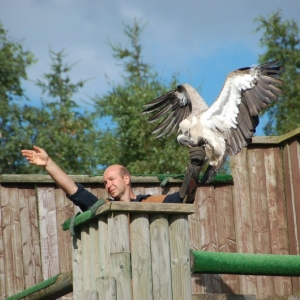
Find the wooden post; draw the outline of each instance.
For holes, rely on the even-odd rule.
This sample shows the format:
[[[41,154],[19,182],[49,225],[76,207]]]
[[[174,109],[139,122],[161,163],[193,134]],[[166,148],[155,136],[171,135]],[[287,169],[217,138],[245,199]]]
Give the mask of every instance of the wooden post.
[[[190,246],[188,220],[187,215],[195,212],[194,206],[185,204],[128,203],[111,202],[100,207],[96,213],[95,217],[76,227],[76,235],[73,239],[73,287],[74,299],[80,299],[84,293],[91,294],[90,299],[96,299],[96,294],[102,299],[135,300],[143,299],[155,300],[164,299],[168,300],[183,299],[192,300],[190,262]]]

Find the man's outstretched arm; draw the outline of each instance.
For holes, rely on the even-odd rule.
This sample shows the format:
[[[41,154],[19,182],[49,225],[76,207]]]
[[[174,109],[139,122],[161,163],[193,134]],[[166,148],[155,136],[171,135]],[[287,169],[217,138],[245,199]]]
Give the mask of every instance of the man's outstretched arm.
[[[35,165],[44,167],[48,173],[56,183],[67,195],[71,195],[75,194],[78,188],[74,181],[49,157],[45,150],[37,146],[33,146],[33,150],[29,150],[25,149],[21,151],[22,155],[27,159],[29,163]]]

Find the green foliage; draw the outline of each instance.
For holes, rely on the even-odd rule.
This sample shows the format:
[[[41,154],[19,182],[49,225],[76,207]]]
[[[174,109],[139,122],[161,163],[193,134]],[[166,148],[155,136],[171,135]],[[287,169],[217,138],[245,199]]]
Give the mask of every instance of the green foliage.
[[[26,68],[35,62],[34,57],[32,53],[24,50],[22,44],[9,38],[7,32],[0,23],[0,110],[0,119],[1,137],[0,142],[1,146],[0,165],[0,174],[7,173],[18,173],[21,171],[24,164],[24,160],[20,154],[20,150],[24,144],[28,143],[30,138],[23,126],[24,120],[22,113],[23,112],[24,102],[26,99],[22,86],[22,80],[28,79],[27,78]]]
[[[277,60],[284,66],[284,70],[282,77],[285,83],[283,87],[283,94],[279,101],[263,112],[268,114],[269,119],[264,129],[266,135],[280,135],[292,130],[300,126],[299,113],[300,109],[300,40],[299,29],[296,23],[293,19],[284,21],[280,10],[266,18],[260,16],[255,20],[258,24],[256,31],[263,31],[263,35],[260,41],[261,46],[265,48],[266,52],[258,57],[260,63],[273,60]]]
[[[104,165],[108,165],[118,163],[125,165],[132,173],[137,174],[174,173],[184,173],[186,165],[188,161],[188,152],[186,148],[179,146],[175,135],[158,139],[151,132],[155,125],[147,122],[148,115],[142,115],[143,105],[160,95],[176,87],[177,81],[174,75],[172,82],[168,85],[163,84],[159,79],[157,73],[152,69],[150,65],[143,62],[141,54],[141,47],[139,39],[142,28],[136,21],[132,27],[125,26],[125,33],[131,41],[131,49],[124,48],[119,45],[117,46],[110,43],[115,58],[123,63],[124,72],[123,77],[124,83],[121,85],[112,85],[112,91],[102,97],[97,97],[94,99],[100,116],[110,116],[117,127],[107,130],[103,137],[104,139],[100,147],[102,152],[99,163]]]
[[[96,114],[88,111],[83,111],[78,105],[73,98],[76,93],[84,86],[84,81],[72,82],[69,76],[71,69],[69,65],[64,64],[64,56],[63,52],[55,53],[51,51],[51,72],[43,75],[43,78],[38,80],[37,84],[41,89],[44,95],[46,94],[49,98],[47,101],[43,100],[40,108],[26,107],[24,114],[28,123],[27,129],[31,134],[31,139],[32,143],[45,149],[50,156],[55,160],[60,167],[70,174],[92,174],[97,170],[99,149],[98,146],[101,132],[96,130]],[[35,172],[39,172],[36,168]]]

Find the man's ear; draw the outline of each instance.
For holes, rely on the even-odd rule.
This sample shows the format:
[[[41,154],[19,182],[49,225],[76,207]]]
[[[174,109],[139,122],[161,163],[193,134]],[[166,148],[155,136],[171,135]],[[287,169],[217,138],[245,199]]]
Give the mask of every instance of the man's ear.
[[[130,183],[130,175],[129,174],[125,174],[124,177],[125,182],[128,186]]]

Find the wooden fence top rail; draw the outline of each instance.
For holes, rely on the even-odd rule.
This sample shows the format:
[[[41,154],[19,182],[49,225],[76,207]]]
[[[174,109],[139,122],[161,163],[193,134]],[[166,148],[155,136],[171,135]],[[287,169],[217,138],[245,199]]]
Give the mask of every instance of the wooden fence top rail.
[[[15,182],[22,183],[52,183],[54,182],[49,175],[35,174],[2,174],[0,177],[0,182],[4,182],[11,183]],[[76,175],[69,175],[75,182],[88,183],[103,183],[103,176]],[[144,176],[131,176],[132,183],[160,183],[161,181],[158,176],[152,175],[154,176]],[[178,174],[178,178],[174,178],[170,177],[167,181],[177,183],[182,182],[182,178],[179,178]],[[168,177],[166,173],[165,177]]]
[[[54,182],[52,178],[48,175],[36,174],[2,174],[0,177],[0,183],[21,183],[44,184],[53,184]],[[134,184],[160,184],[167,179],[167,183],[182,183],[183,178],[185,174],[159,174],[155,175],[131,175],[131,182]],[[103,176],[75,175],[69,175],[75,182],[84,183],[103,183]],[[228,183],[232,182],[232,176],[227,174],[218,174],[212,181],[212,183],[217,182],[221,184],[224,183]]]
[[[290,139],[300,136],[300,127],[283,135],[279,136],[257,136],[252,138],[252,144],[250,145],[254,145],[256,146],[260,144],[280,144],[286,142]]]

